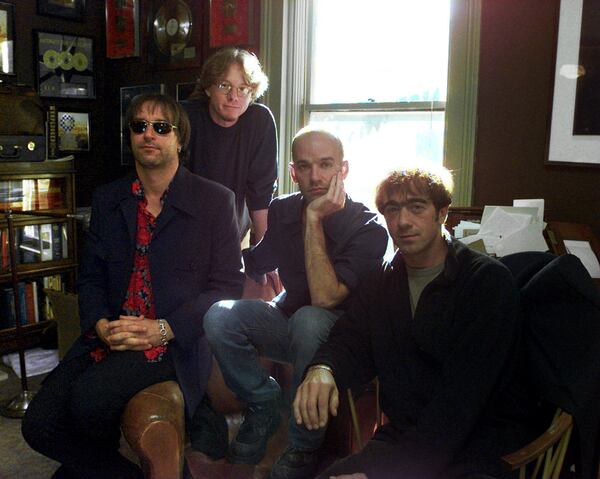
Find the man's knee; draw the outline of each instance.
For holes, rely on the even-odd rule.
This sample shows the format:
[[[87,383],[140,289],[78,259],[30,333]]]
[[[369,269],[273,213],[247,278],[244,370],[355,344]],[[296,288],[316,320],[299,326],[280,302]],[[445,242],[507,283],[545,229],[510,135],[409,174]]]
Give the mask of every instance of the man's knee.
[[[314,306],[304,306],[296,311],[290,318],[289,326],[290,328],[290,333],[293,338],[298,337],[309,340],[313,338],[321,342],[325,341],[331,328],[335,322],[336,318],[335,314],[328,310]]]
[[[221,337],[224,332],[226,331],[233,314],[232,311],[234,307],[234,300],[222,300],[212,305],[205,314],[203,322],[205,332],[208,340],[211,343],[217,338]]]
[[[29,406],[25,415],[22,420],[21,427],[22,436],[31,448],[40,453],[44,454],[56,438],[56,434],[41,407],[34,401]]]

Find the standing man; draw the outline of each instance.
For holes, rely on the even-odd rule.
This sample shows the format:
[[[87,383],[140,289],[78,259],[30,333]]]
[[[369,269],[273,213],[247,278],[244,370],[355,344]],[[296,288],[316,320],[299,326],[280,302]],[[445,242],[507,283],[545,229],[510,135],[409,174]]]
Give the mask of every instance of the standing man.
[[[510,352],[516,336],[517,294],[510,272],[496,260],[474,251],[445,235],[442,229],[451,201],[451,175],[446,169],[439,173],[417,169],[394,172],[379,185],[376,198],[377,207],[384,216],[391,236],[398,250],[393,260],[367,278],[347,314],[338,320],[329,337],[315,355],[294,400],[294,414],[298,423],[313,431],[323,429],[330,415],[337,414],[338,390],[379,378],[381,408],[389,422],[379,429],[362,451],[335,464],[318,478],[360,478],[465,478],[487,473],[494,477],[507,476],[499,460],[500,455],[524,444],[523,431],[499,411],[508,402],[504,385],[509,374]]]
[[[98,189],[93,200],[91,221],[79,276],[79,299],[82,335],[45,382],[29,406],[22,425],[23,435],[32,448],[62,464],[54,477],[85,478],[122,478],[143,477],[139,468],[119,454],[120,417],[129,399],[139,391],[155,383],[171,379],[177,380],[183,390],[189,419],[203,396],[210,368],[211,355],[202,329],[202,318],[209,307],[217,300],[240,297],[243,280],[233,194],[222,186],[192,174],[179,164],[189,140],[189,123],[185,111],[172,99],[163,95],[152,94],[135,97],[127,114],[135,171],[130,175]]]
[[[217,51],[204,65],[196,89],[188,101],[182,103],[190,117],[191,127],[190,156],[187,164],[192,172],[222,184],[232,190],[236,196],[236,207],[241,238],[245,237],[252,221],[256,243],[262,238],[267,226],[267,209],[273,193],[277,175],[277,139],[275,122],[271,112],[266,106],[254,102],[268,89],[268,79],[255,55],[237,48],[227,48]]]
[[[343,182],[348,173],[348,162],[343,160],[343,148],[339,138],[325,131],[305,129],[296,134],[292,146],[293,161],[290,165],[292,179],[299,185],[300,193],[279,197],[273,200],[269,207],[267,233],[258,245],[244,252],[246,273],[258,282],[263,280],[264,274],[277,268],[286,290],[271,302],[256,300],[222,301],[213,306],[205,316],[205,326],[208,339],[230,389],[248,405],[245,419],[229,448],[228,457],[231,462],[257,464],[264,455],[268,439],[275,431],[280,421],[278,405],[281,392],[278,384],[258,363],[258,355],[294,364],[293,395],[307,365],[342,311],[346,309],[350,292],[355,289],[361,276],[381,263],[387,242],[386,230],[377,222],[377,216],[363,205],[353,201],[346,195]],[[307,477],[314,473],[316,464],[316,450],[323,440],[323,431],[310,431],[291,421],[289,431],[290,446],[274,466],[271,478]]]

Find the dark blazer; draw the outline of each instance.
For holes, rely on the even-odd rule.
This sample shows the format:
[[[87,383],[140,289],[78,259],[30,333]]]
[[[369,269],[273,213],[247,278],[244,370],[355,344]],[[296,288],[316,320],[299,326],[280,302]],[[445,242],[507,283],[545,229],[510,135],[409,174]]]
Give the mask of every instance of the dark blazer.
[[[171,184],[162,211],[158,217],[149,252],[150,269],[156,316],[167,320],[175,335],[169,346],[178,379],[186,400],[186,410],[191,417],[204,392],[210,369],[210,354],[202,326],[203,315],[216,300],[240,298],[243,280],[233,193],[223,186],[195,175],[180,166]],[[137,219],[137,201],[131,192],[131,184],[135,176],[131,175],[99,188],[94,194],[90,226],[80,268],[78,287],[82,336],[68,353],[66,359],[90,350],[96,345],[85,339],[85,333],[93,329],[100,318],[117,319],[124,301],[133,264]]]

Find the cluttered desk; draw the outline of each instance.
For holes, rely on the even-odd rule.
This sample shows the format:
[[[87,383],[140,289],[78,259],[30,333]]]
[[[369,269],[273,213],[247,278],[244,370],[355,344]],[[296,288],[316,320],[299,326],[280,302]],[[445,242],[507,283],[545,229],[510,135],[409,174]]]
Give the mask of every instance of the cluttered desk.
[[[533,199],[531,200],[514,200],[513,206],[486,206],[482,208],[451,208],[447,224],[455,237],[474,249],[499,257],[522,251],[549,251],[557,255],[572,254],[579,258],[600,289],[600,242],[588,225],[566,222],[544,222],[544,199]]]

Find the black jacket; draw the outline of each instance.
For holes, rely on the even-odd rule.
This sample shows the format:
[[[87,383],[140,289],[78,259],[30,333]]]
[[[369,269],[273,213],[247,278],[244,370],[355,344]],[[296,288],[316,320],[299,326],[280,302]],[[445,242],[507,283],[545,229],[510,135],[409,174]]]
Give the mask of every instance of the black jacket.
[[[513,354],[517,332],[517,292],[510,272],[498,261],[469,249],[457,241],[450,241],[444,271],[422,291],[413,319],[410,310],[408,282],[402,254],[397,254],[393,261],[362,283],[357,297],[346,314],[337,321],[327,342],[321,346],[311,364],[327,364],[332,368],[339,389],[366,382],[378,375],[380,384],[380,404],[389,421],[374,437],[395,443],[397,454],[383,456],[363,471],[371,478],[407,478],[450,477],[467,472],[503,473],[498,460],[500,455],[521,446],[530,436],[515,430],[511,421],[499,417],[497,403],[510,375],[508,358]]]

